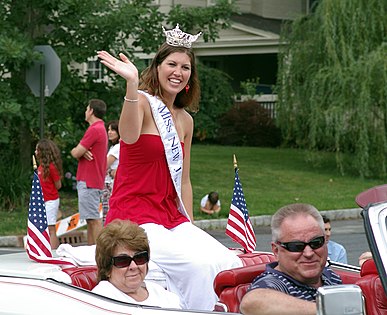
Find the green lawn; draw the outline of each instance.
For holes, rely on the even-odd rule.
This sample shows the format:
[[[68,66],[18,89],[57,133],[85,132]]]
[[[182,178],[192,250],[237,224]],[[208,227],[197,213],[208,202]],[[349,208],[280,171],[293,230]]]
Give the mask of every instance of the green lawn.
[[[297,202],[311,203],[320,210],[347,209],[356,207],[355,196],[359,193],[373,186],[384,184],[381,180],[364,180],[357,177],[341,176],[336,168],[333,154],[324,154],[326,158],[316,166],[307,162],[308,158],[307,152],[299,150],[246,147],[238,147],[194,145],[192,149],[191,166],[191,177],[194,195],[195,219],[209,218],[208,215],[199,214],[198,207],[202,196],[212,190],[218,190],[222,204],[221,217],[227,217],[231,200],[234,181],[233,154],[237,156],[240,180],[242,184],[250,216],[274,213],[278,208],[286,204]]]
[[[254,216],[273,213],[280,207],[288,203],[301,202],[314,204],[319,210],[345,209],[357,207],[354,200],[357,194],[373,186],[384,184],[381,180],[364,180],[356,177],[346,176],[341,176],[336,169],[333,155],[325,154],[325,160],[314,166],[307,162],[308,154],[302,150],[246,147],[234,147],[207,145],[193,145],[191,156],[191,179],[193,188],[195,220],[214,218],[227,218],[232,195],[234,180],[233,153],[237,156],[240,178],[244,192],[250,216]],[[27,212],[28,205],[21,211],[0,211],[0,235],[26,234]],[[218,216],[210,216],[199,213],[198,209],[202,196],[213,190],[219,191],[222,206],[222,210]],[[75,213],[77,209],[76,192],[61,192],[61,210],[65,216]],[[323,153],[318,156],[323,157]]]

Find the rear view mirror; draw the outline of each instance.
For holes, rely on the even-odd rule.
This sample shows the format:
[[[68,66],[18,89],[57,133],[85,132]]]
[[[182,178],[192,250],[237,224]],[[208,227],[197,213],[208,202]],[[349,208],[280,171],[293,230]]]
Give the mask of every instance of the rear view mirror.
[[[316,302],[317,306],[317,315],[366,315],[365,309],[364,300],[360,287],[356,285],[334,285],[330,286],[320,287],[318,290]]]

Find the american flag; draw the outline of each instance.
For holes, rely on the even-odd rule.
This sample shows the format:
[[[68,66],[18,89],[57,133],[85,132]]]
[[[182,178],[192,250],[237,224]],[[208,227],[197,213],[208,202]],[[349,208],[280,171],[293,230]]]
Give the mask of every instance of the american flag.
[[[42,191],[39,178],[36,171],[34,172],[32,183],[32,188],[30,198],[28,216],[28,224],[27,235],[26,250],[28,255],[32,260],[43,263],[74,265],[73,260],[62,258],[53,258],[51,250],[50,239],[48,228],[45,205]]]
[[[238,169],[236,167],[235,172],[235,180],[231,205],[227,224],[226,229],[226,234],[230,237],[236,242],[243,246],[247,254],[255,250],[256,244],[256,239],[255,235],[249,216],[244,195],[240,181],[238,173]]]

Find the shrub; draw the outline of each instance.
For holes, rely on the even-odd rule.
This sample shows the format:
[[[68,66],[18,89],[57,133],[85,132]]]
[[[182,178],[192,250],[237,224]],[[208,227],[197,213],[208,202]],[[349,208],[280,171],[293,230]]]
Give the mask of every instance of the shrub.
[[[30,194],[31,190],[31,181],[33,173],[33,170],[31,166],[30,172],[23,170],[20,164],[18,159],[13,159],[11,160],[6,160],[0,169],[0,210],[7,211],[11,211],[22,208],[28,206],[28,198]]]
[[[222,117],[220,121],[220,128],[218,138],[219,143],[225,145],[253,146],[266,147],[275,147],[281,144],[281,139],[280,130],[275,125],[274,120],[271,116],[270,111],[264,108],[255,100],[249,100],[241,103],[237,103],[226,113]]]
[[[219,70],[200,64],[198,64],[201,89],[201,96],[199,113],[193,114],[195,125],[193,141],[206,142],[214,142],[218,134],[219,126],[219,120],[222,115],[229,110],[233,103],[233,96],[234,92],[230,83],[230,77],[225,73]]]

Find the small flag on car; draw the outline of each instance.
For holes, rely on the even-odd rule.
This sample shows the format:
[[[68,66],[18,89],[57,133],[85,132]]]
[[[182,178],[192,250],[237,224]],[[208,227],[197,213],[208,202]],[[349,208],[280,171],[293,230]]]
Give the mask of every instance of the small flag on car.
[[[234,241],[240,244],[244,249],[246,253],[254,252],[256,245],[256,239],[252,224],[250,219],[241,183],[239,177],[235,154],[234,156],[234,160],[235,178],[233,191],[233,195],[230,208],[230,211],[226,228],[226,234]]]
[[[29,205],[28,218],[27,235],[26,250],[28,255],[32,260],[43,263],[75,265],[71,259],[60,258],[55,258],[52,256],[50,240],[44,199],[40,182],[37,172],[35,159],[33,156],[34,165],[34,169],[30,199]]]

